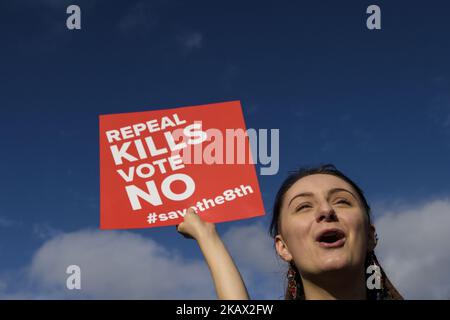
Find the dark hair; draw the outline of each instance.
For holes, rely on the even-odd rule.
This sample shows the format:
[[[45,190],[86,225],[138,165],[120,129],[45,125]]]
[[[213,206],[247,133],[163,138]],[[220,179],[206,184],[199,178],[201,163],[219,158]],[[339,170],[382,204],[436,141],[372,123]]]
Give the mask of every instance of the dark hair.
[[[274,239],[280,232],[280,223],[281,209],[286,192],[300,179],[307,176],[317,174],[326,174],[335,176],[349,183],[356,192],[367,214],[369,223],[371,223],[371,209],[367,201],[361,188],[332,164],[324,164],[316,167],[304,167],[290,173],[288,177],[285,179],[277,193],[274,203],[272,219],[270,225],[270,234]],[[383,285],[381,290],[368,290],[368,299],[402,299],[402,297],[388,279],[384,271],[379,264],[373,251],[366,256],[366,267],[371,264],[377,264],[381,271],[382,281]],[[300,275],[297,268],[292,261],[289,265],[288,276],[289,282],[286,290],[285,299],[304,299],[303,287]]]

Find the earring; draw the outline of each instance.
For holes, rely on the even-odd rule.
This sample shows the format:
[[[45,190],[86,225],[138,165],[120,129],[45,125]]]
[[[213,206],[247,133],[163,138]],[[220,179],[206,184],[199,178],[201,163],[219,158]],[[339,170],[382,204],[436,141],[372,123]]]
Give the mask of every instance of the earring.
[[[296,271],[292,265],[293,264],[290,264],[287,276],[288,280],[288,290],[292,300],[295,300],[297,296],[297,288],[296,275]]]

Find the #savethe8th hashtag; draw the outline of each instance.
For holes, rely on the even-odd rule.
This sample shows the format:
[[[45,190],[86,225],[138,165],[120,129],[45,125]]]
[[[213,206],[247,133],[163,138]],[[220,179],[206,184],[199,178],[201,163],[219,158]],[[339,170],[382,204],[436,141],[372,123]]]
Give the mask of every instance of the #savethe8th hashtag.
[[[228,201],[228,202],[248,195],[254,192],[252,187],[248,185],[246,186],[242,185],[233,189],[228,189],[223,192],[222,195],[219,195],[212,199],[207,199],[205,198],[195,204],[195,206],[190,206],[196,213],[205,211],[217,205],[221,205]],[[154,213],[149,213],[147,217],[147,221],[150,225],[158,221],[163,222],[169,220],[177,219],[186,215],[188,208],[183,208],[185,209],[173,211],[166,213],[162,213],[158,214]]]

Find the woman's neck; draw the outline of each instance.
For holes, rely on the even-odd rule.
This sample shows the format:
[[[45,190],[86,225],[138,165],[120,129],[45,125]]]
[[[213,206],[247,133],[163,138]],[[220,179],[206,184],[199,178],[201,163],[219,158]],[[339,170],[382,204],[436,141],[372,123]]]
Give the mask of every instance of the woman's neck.
[[[367,297],[366,285],[364,272],[355,272],[345,273],[340,271],[327,274],[328,275],[313,276],[303,277],[302,281],[306,300],[334,300],[338,299],[343,300],[365,300]]]

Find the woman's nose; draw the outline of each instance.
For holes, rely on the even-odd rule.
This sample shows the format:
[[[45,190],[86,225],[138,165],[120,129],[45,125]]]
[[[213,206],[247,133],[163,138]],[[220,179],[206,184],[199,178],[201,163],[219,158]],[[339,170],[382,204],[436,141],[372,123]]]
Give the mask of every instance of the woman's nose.
[[[321,205],[318,209],[317,213],[316,214],[316,221],[319,222],[323,220],[330,221],[336,221],[337,219],[336,213],[331,205],[327,202],[326,202],[322,204]]]

